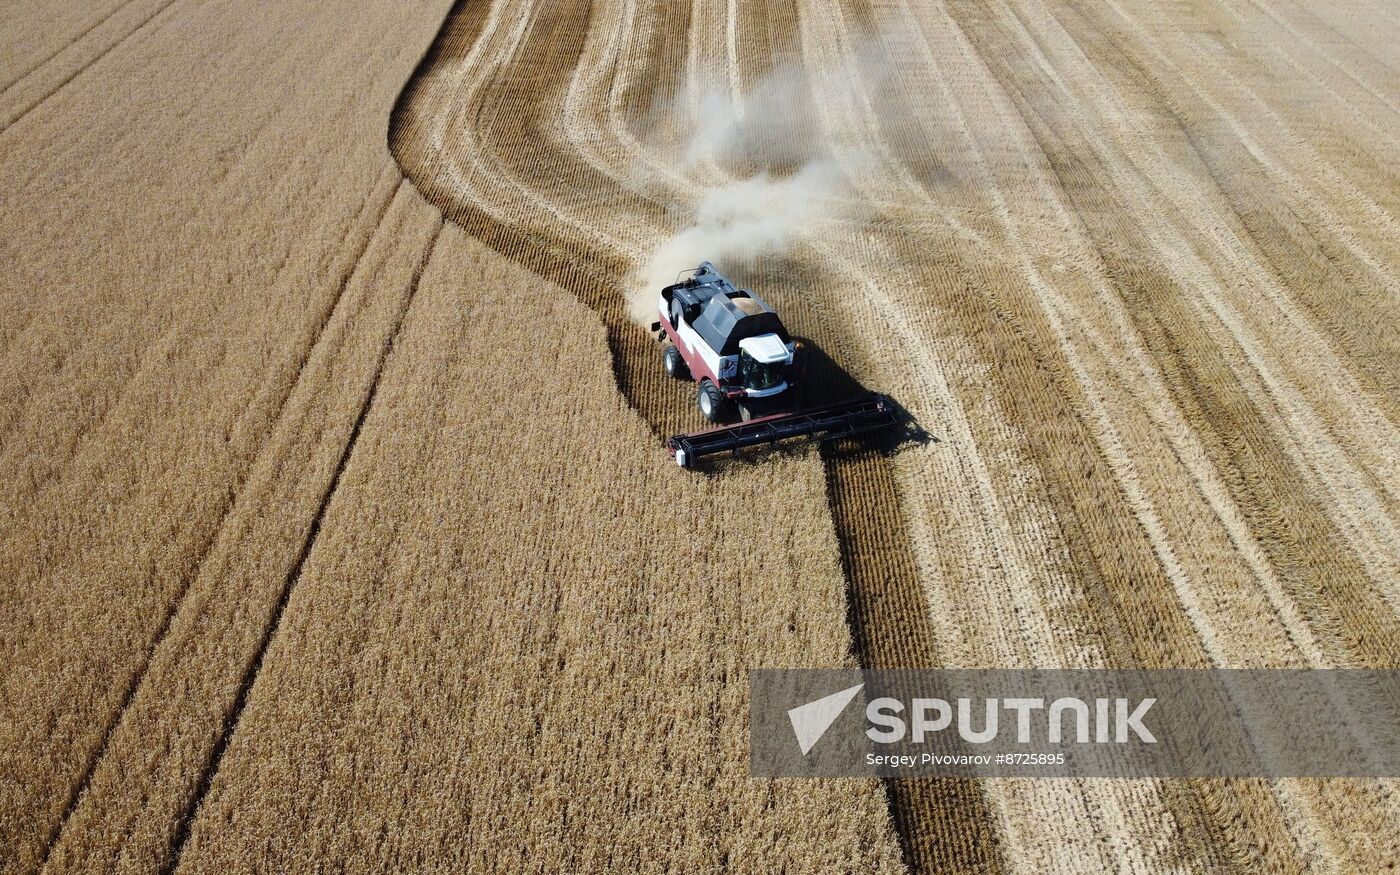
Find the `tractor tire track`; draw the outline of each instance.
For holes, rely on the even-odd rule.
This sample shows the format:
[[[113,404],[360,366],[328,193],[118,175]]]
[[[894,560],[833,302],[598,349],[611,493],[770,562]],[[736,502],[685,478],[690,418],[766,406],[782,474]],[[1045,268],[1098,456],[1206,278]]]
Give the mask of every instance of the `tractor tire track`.
[[[152,660],[165,641],[191,587],[203,570],[256,465],[251,462],[228,493],[228,499],[218,520],[210,529],[207,537],[197,550],[192,569],[171,599],[162,623],[144,652],[144,659],[128,683],[120,704],[111,714],[100,743],[71,793],[68,804],[45,844],[40,869],[45,867],[58,839],[77,807],[82,794],[86,791],[99,764],[105,755],[114,732],[123,719],[138,690],[144,682]],[[294,371],[299,377],[304,371],[342,299],[363,257],[403,181],[401,181],[379,196],[375,196],[380,186],[367,197],[361,214],[352,225],[352,236],[362,236],[363,240],[355,254],[348,261],[349,268],[343,274],[338,288],[319,319],[312,327],[308,341]],[[291,381],[277,404],[277,412],[270,418],[268,432],[274,431],[282,420],[296,383]],[[355,231],[361,229],[363,217],[373,212],[374,220],[357,235]],[[268,438],[265,433],[259,443],[265,446]],[[381,180],[392,182],[387,173]]]
[[[172,6],[177,0],[166,0],[132,28],[62,78],[51,88],[38,98],[10,109],[3,110],[4,115],[0,117],[0,137],[24,120],[30,113],[56,95],[113,51],[144,30],[159,16]],[[9,86],[4,92],[7,93],[20,83],[26,76]]]
[[[109,739],[109,755],[97,761],[89,783],[93,787],[59,837],[62,851],[53,855],[58,871],[83,865],[108,866],[117,854],[154,866],[169,864],[172,843],[194,811],[188,800],[202,791],[216,757],[211,752],[233,728],[228,715],[246,696],[245,683],[255,683],[256,665],[283,604],[298,556],[303,556],[311,530],[302,520],[315,518],[322,504],[300,508],[312,496],[285,495],[303,482],[325,501],[356,423],[362,421],[368,389],[396,330],[404,320],[415,277],[422,272],[441,221],[394,172],[383,177],[395,182],[384,218],[375,226],[330,320],[297,380],[274,431],[229,522],[175,612],[169,630],[149,659],[147,675]],[[224,615],[250,610],[269,615],[252,641],[247,626]],[[142,745],[158,740],[175,752],[166,763],[144,759]],[[259,529],[280,524],[280,542],[254,545]],[[350,411],[340,402],[321,409],[343,384],[356,406]],[[401,269],[403,287],[393,287],[401,297],[373,293],[372,288],[397,280]],[[233,605],[216,595],[220,586],[243,590]],[[214,667],[194,655],[212,649],[220,652]],[[177,714],[171,715],[171,688],[176,689]],[[368,344],[374,343],[373,360],[363,361]],[[198,678],[188,676],[197,664],[206,666]],[[137,795],[143,802],[138,809],[125,803]],[[289,518],[282,523],[269,519],[280,514]]]
[[[0,85],[0,100],[15,85],[51,61],[59,54],[80,42],[95,29],[102,26],[137,0],[124,0],[116,4],[104,15],[97,18],[90,24],[72,36],[69,41],[60,45],[41,59],[7,81]]]
[[[367,415],[374,403],[385,364],[393,350],[394,343],[410,310],[421,279],[435,249],[443,226],[439,223],[413,272],[406,295],[397,317],[391,326],[369,382],[364,400],[306,532],[299,552],[288,572],[261,638],[237,688],[237,693],[196,785],[195,792],[186,804],[170,847],[169,864],[162,870],[168,873],[177,870],[190,829],[215,778],[229,742],[237,728],[251,690],[256,683],[269,646],[276,635],[288,602],[315,545],[326,511],[335,496],[337,488],[353,453]]]

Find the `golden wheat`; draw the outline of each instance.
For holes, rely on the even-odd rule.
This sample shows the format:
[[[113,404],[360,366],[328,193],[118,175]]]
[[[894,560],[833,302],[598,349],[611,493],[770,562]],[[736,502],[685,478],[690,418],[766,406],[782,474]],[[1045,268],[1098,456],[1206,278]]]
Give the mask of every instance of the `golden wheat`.
[[[1375,870],[1400,858],[1392,783],[1371,780],[760,782],[747,778],[746,670],[766,666],[1146,667],[1395,666],[1399,653],[1400,181],[1391,167],[1400,107],[1396,15],[1381,4],[996,2],[596,4],[490,0],[407,10],[386,2],[248,8],[231,2],[24,0],[1,11],[0,226],[0,808],[0,870],[726,870]],[[657,437],[700,424],[689,388],[662,375],[654,342],[628,316],[631,278],[709,195],[765,172],[783,178],[817,157],[841,166],[840,209],[743,273],[807,338],[820,388],[890,390],[938,440],[891,456],[797,453],[694,478],[667,464]],[[752,120],[776,109],[784,121],[728,153],[693,148],[715,105]]]

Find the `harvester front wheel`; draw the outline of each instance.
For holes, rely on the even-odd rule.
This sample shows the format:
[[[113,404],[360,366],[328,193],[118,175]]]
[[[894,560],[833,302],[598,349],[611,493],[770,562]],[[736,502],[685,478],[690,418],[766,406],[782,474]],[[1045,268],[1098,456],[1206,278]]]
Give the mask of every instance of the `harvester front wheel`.
[[[669,344],[665,348],[663,355],[663,363],[666,373],[673,378],[687,380],[692,378],[685,360],[676,346]]]
[[[698,405],[703,415],[711,422],[721,423],[728,419],[730,402],[728,398],[721,389],[712,383],[708,378],[701,382],[698,394]]]

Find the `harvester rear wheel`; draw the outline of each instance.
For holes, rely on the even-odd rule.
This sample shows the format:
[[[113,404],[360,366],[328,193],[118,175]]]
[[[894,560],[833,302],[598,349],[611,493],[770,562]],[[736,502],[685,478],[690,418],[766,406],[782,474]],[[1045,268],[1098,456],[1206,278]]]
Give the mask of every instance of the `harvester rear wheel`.
[[[673,378],[687,380],[692,379],[691,374],[683,357],[676,346],[669,344],[665,347],[663,355],[663,362],[666,373]]]
[[[701,382],[698,394],[698,404],[702,413],[709,421],[719,423],[725,422],[729,417],[730,401],[723,391],[707,378]]]

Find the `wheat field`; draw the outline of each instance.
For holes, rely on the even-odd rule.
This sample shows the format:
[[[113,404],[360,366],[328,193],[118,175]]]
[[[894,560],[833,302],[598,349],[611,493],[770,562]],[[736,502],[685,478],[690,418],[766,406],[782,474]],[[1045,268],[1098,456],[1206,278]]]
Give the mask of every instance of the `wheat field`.
[[[1400,804],[1392,780],[757,780],[747,777],[746,671],[763,667],[1396,667],[1400,653],[1400,302],[1399,14],[1381,0],[1184,2],[587,3],[514,0],[247,5],[219,0],[21,1],[1,12],[0,169],[0,734],[0,871],[1376,871],[1400,862]],[[890,391],[933,438],[889,453],[804,450],[687,474],[667,460],[660,437],[701,423],[690,389],[665,377],[635,303],[695,256],[713,258],[773,302],[824,361],[820,382]]]

